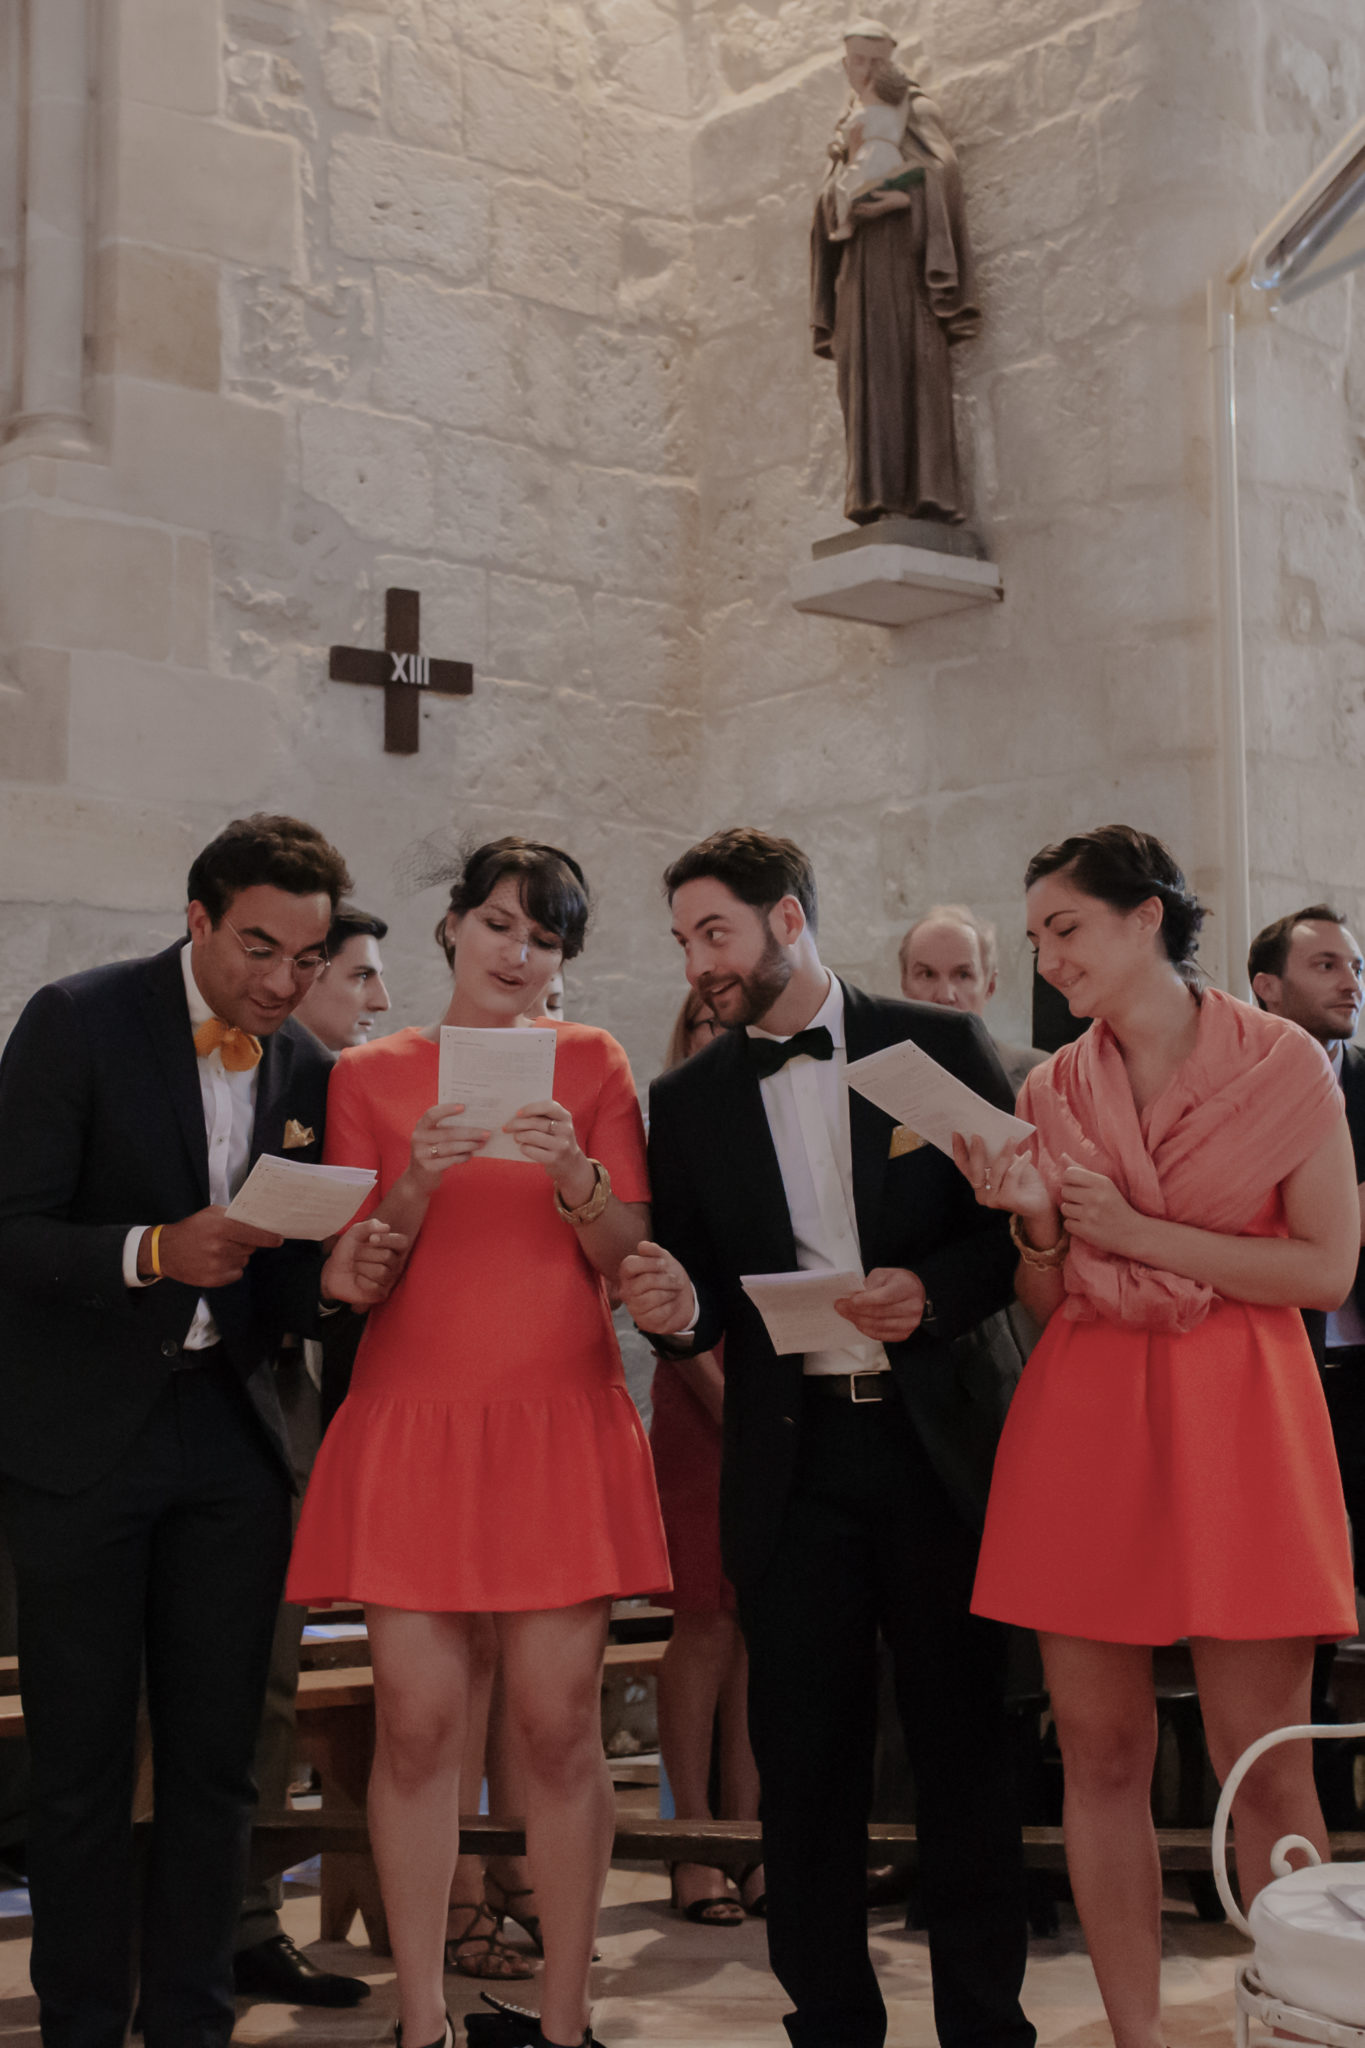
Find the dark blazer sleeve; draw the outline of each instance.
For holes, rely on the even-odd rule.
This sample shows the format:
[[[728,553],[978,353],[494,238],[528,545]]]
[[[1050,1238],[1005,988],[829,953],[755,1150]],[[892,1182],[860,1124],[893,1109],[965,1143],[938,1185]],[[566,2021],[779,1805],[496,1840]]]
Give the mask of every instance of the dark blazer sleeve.
[[[91,1051],[76,1003],[66,988],[56,983],[40,990],[25,1007],[0,1058],[0,1285],[42,1301],[98,1300],[103,1309],[131,1313],[122,1271],[123,1246],[130,1228],[147,1219],[131,1214],[125,1223],[95,1224],[69,1220],[81,1178],[94,1079]]]
[[[1017,1257],[1009,1233],[1008,1220],[1002,1213],[982,1208],[973,1201],[961,1203],[959,1232],[948,1245],[917,1260],[914,1264],[934,1313],[922,1330],[925,1340],[950,1342],[1008,1305],[1013,1297]],[[1015,1098],[988,1034],[978,1018],[965,1016],[952,1061],[952,1071],[975,1092],[995,1106],[1013,1113]]]
[[[713,1257],[710,1237],[682,1135],[678,1091],[668,1086],[666,1076],[651,1085],[648,1152],[653,1240],[672,1254],[686,1270],[698,1297],[699,1317],[691,1336],[669,1339],[646,1334],[649,1342],[673,1357],[689,1357],[714,1347],[725,1333],[724,1291]]]

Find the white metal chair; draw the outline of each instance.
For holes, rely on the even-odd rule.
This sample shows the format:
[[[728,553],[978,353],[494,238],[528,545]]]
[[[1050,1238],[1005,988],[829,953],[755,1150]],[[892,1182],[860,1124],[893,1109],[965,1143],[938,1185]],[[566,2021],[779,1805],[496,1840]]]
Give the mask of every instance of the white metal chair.
[[[1257,1953],[1238,1969],[1235,1982],[1237,2048],[1248,2048],[1250,2021],[1332,2048],[1365,2048],[1365,1868],[1357,1864],[1323,1864],[1317,1851],[1303,1836],[1287,1835],[1275,1844],[1271,1859],[1275,1877],[1253,1902],[1249,1919],[1241,1910],[1229,1884],[1226,1852],[1228,1823],[1233,1800],[1248,1771],[1270,1748],[1294,1740],[1365,1737],[1365,1722],[1335,1725],[1297,1725],[1271,1732],[1251,1745],[1232,1768],[1220,1795],[1213,1824],[1212,1853],[1215,1882],[1230,1921],[1257,1944]],[[1290,1850],[1303,1852],[1308,1867],[1296,1871],[1287,1858]]]

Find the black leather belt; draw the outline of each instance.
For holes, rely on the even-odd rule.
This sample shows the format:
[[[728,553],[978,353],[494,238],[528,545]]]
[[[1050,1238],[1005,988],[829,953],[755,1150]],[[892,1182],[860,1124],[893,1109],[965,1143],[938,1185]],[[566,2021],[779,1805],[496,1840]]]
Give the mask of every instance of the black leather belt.
[[[802,1385],[809,1392],[859,1405],[882,1402],[889,1397],[893,1376],[888,1368],[873,1370],[832,1374],[819,1373],[805,1374]]]

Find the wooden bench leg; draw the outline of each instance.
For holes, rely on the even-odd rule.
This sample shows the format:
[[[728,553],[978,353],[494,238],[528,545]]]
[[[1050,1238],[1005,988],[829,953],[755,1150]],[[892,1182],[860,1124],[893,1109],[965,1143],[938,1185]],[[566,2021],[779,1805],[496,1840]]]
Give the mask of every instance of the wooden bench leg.
[[[374,1747],[374,1714],[351,1706],[309,1713],[299,1726],[303,1745],[321,1780],[323,1808],[364,1809]],[[330,1941],[346,1941],[357,1910],[361,1915],[368,1945],[377,1956],[391,1955],[386,1913],[372,1855],[324,1851],[321,1857],[321,1938]]]

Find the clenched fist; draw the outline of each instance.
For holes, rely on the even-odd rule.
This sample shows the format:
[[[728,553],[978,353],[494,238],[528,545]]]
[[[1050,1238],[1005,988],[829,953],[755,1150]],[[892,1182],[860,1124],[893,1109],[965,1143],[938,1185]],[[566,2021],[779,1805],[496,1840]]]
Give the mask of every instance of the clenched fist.
[[[621,1299],[639,1328],[650,1335],[678,1335],[690,1327],[696,1310],[694,1289],[682,1265],[661,1246],[645,1240],[622,1262],[617,1283]]]

